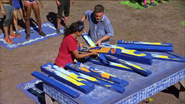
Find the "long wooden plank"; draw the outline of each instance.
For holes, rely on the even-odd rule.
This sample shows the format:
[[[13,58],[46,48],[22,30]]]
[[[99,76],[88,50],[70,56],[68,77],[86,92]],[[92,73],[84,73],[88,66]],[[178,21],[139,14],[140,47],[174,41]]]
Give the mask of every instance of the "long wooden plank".
[[[91,76],[89,76],[85,74],[74,71],[73,70],[74,67],[75,69],[75,66],[72,66],[66,65],[66,68],[72,69],[72,70],[71,70],[68,72],[75,73],[77,75],[78,75],[79,78],[83,78],[92,82],[96,84],[109,89],[117,92],[122,93],[126,90],[123,88],[125,86],[122,86],[122,87],[118,85],[119,84],[113,83],[115,82],[104,80],[106,79],[102,80]]]
[[[75,64],[73,64],[69,63],[65,65],[70,66],[72,67],[73,65],[73,70],[86,74],[94,77],[98,77],[108,80],[112,81],[119,84],[122,83],[123,80],[122,80],[118,78],[112,77],[109,75],[102,73],[99,72],[95,70],[91,67],[89,69],[86,67]]]
[[[49,68],[45,69],[46,68],[42,68],[41,71],[48,74],[49,75],[62,82],[76,89],[85,93],[86,94],[87,94],[95,88],[92,88],[88,86],[83,83],[79,82],[76,80],[68,76],[53,69]]]
[[[75,74],[74,73],[70,73],[64,69],[60,67],[49,62],[39,67],[42,69],[40,70],[44,69],[49,70],[53,70],[55,72],[64,74],[72,78],[73,78],[79,82],[83,83],[91,88],[94,88],[94,84],[93,83],[81,78],[77,78],[79,77]]]
[[[112,48],[108,47],[99,47],[87,46],[83,46],[78,50],[88,52],[96,51],[97,53],[101,53],[114,54],[121,54],[121,49]]]
[[[75,64],[81,66],[79,67],[84,67],[90,70],[99,74],[100,76],[101,74],[101,77],[97,76],[97,77],[112,81],[118,83],[116,82],[120,82],[117,84],[120,84],[127,85],[128,83],[129,82],[123,79],[121,79],[116,76],[109,73],[103,71],[99,69],[92,67],[90,67],[86,65],[79,62]]]
[[[117,46],[126,48],[127,49],[132,49],[140,51],[148,51],[163,52],[173,52],[173,50],[174,52],[173,47],[162,46],[150,45],[144,45],[130,44],[117,44]]]
[[[118,55],[118,54],[113,55],[115,56],[125,60],[137,62],[151,65],[152,63],[152,58],[150,53],[143,52],[134,50],[126,49],[123,47],[121,47],[114,45],[102,43],[101,45],[102,47],[106,47],[117,48],[122,50],[122,53]]]
[[[82,36],[83,38],[89,46],[94,46],[95,48],[96,45],[87,34],[85,31],[83,31]],[[102,62],[107,65],[111,64],[108,62],[110,61],[107,61],[105,57],[104,57],[102,53],[99,53],[98,56],[101,62]]]
[[[167,43],[153,42],[147,42],[133,41],[127,41],[123,40],[119,40],[118,39],[117,44],[130,44],[141,45],[145,45],[158,46],[162,46],[173,47],[173,44],[171,43]]]
[[[107,67],[111,67],[114,68],[128,71],[132,72],[136,72],[135,71],[128,67],[122,64],[117,63],[110,61],[108,62],[111,64],[107,65],[103,63],[98,59],[92,58],[93,57],[88,57],[87,60],[89,62],[91,62],[95,64],[102,65]]]
[[[152,72],[137,65],[130,63],[127,61],[125,61],[114,56],[110,55],[106,54],[108,55],[105,55],[105,56],[108,60],[120,63],[128,67],[141,74],[145,76],[147,76],[151,74]]]
[[[79,97],[79,93],[78,93],[75,91],[67,87],[53,79],[50,78],[36,71],[32,72],[32,75],[37,78],[41,80],[45,83],[53,87],[59,91],[59,92],[64,93],[73,98],[78,98]]]
[[[179,57],[175,57],[171,56],[163,55],[152,54],[152,58],[164,60],[175,61],[181,62],[185,62],[185,58]]]

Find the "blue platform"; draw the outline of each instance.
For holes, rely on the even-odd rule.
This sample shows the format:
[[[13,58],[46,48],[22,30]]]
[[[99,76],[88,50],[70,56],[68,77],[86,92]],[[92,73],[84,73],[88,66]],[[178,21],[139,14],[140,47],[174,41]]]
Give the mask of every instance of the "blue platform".
[[[134,104],[138,103],[147,98],[159,92],[176,83],[184,79],[185,79],[185,63],[181,62],[171,61],[165,60],[153,59],[153,64],[151,65],[142,64],[138,63],[133,63],[152,72],[152,74],[146,77],[145,77],[134,72],[107,67],[90,63],[91,62],[86,62],[85,65],[89,65],[90,66],[95,67],[101,70],[112,74],[115,75],[120,78],[123,79],[127,80],[129,83],[129,85],[125,87],[125,92],[121,94],[117,92],[113,91],[97,85],[95,85],[95,89],[88,94],[85,94],[73,88],[69,87],[80,94],[79,98],[73,99],[70,98],[59,92],[51,86],[50,86],[46,84],[43,85],[43,89],[46,94],[53,98],[57,101],[62,104],[66,104],[70,103],[75,104],[75,103],[84,104],[110,104],[114,103],[121,104]],[[28,84],[33,82],[26,82],[21,85],[18,86],[19,90],[24,85],[30,85]],[[160,54],[167,55],[171,55],[173,54],[163,53],[157,53]],[[25,90],[21,90],[30,97],[31,96],[26,93],[26,88]],[[33,99],[33,97],[31,98],[36,102],[39,103],[39,102],[34,99],[37,99],[36,97]],[[34,87],[33,85],[29,88]]]

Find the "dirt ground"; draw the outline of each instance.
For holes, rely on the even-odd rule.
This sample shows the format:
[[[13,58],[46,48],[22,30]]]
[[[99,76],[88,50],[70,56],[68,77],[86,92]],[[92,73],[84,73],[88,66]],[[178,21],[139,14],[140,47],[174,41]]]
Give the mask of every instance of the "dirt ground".
[[[114,37],[111,38],[111,44],[116,44],[117,40],[147,41],[150,42],[160,42],[173,43],[174,47],[174,52],[179,54],[185,56],[185,26],[180,24],[185,20],[183,13],[185,13],[185,0],[177,0],[151,8],[142,10],[134,9],[124,5],[119,4],[119,0],[76,0],[75,5],[71,5],[70,23],[74,22],[80,19],[83,13],[87,10],[92,10],[96,4],[102,4],[106,8],[110,8],[105,13],[109,18],[112,22],[115,33]],[[3,47],[0,48],[0,100],[0,104],[34,104],[34,102],[22,92],[16,88],[17,85],[33,79],[35,78],[31,74],[31,72],[36,71],[40,71],[40,66],[48,62],[54,62],[56,57],[58,53],[58,49],[62,40],[63,35],[55,37],[30,45],[21,47],[13,50],[9,50]],[[185,104],[185,102],[178,99],[174,93],[173,94],[174,90],[173,86],[166,90],[158,93],[150,97],[154,100],[149,103],[153,104]],[[44,7],[41,11],[42,22],[48,22],[48,18],[56,24],[56,15],[57,9],[56,4],[54,0],[43,1]],[[87,20],[85,23],[85,30],[88,31],[89,26]],[[147,99],[139,104],[147,103],[148,99]],[[79,41],[86,42],[81,38],[79,38]],[[184,8],[180,8],[179,5],[183,6]],[[33,13],[32,16],[35,20]],[[19,25],[19,30],[21,27]],[[2,33],[1,29],[0,33]]]

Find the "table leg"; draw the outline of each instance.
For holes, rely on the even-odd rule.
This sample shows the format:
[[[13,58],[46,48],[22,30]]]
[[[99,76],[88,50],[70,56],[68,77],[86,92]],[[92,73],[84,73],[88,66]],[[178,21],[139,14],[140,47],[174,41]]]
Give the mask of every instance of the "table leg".
[[[183,84],[185,84],[185,80],[183,80],[179,82],[174,85],[179,91],[179,99],[183,101],[185,101],[185,88]]]
[[[45,94],[45,103],[48,104],[59,104],[59,103],[49,96],[50,95]]]

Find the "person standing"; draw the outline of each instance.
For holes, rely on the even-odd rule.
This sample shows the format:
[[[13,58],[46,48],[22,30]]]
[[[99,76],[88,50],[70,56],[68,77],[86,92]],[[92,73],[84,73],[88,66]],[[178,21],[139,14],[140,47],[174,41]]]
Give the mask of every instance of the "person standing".
[[[70,0],[56,0],[57,7],[58,7],[57,22],[57,29],[56,33],[58,34],[62,33],[60,31],[60,26],[63,10],[64,12],[64,14],[65,18],[64,16],[65,20],[65,27],[69,25],[69,21],[70,7]],[[72,0],[72,4],[74,4],[74,0]]]
[[[94,7],[94,11],[88,10],[83,15],[81,19],[81,21],[86,21],[84,20],[88,19],[90,27],[89,30],[88,34],[90,38],[91,38],[94,43],[100,47],[101,45],[101,43],[108,43],[109,45],[109,41],[112,36],[114,36],[114,30],[112,26],[112,24],[108,17],[104,14],[104,7],[100,4],[99,4]]]

